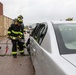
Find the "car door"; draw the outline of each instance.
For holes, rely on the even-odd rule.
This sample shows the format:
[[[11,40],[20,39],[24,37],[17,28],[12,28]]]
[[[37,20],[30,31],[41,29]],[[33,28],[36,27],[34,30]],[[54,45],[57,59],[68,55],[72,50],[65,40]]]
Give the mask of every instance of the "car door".
[[[31,50],[31,56],[33,63],[33,64],[35,68],[36,73],[35,71],[36,75],[43,75],[43,72],[41,66],[42,68],[42,63],[41,65],[42,59],[42,50],[40,44],[41,46],[42,40],[43,40],[47,30],[47,26],[44,24],[39,24],[38,28],[37,29],[35,28],[36,29],[34,33],[32,34],[34,34],[32,38],[31,36],[30,46]]]

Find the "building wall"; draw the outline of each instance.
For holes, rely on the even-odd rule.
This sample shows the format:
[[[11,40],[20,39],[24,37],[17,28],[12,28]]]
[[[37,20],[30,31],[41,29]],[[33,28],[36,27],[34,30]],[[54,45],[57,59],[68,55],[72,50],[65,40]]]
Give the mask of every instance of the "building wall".
[[[3,15],[3,5],[0,1],[0,15]]]
[[[6,36],[7,35],[7,31],[12,22],[12,19],[3,15],[0,15],[0,36]]]

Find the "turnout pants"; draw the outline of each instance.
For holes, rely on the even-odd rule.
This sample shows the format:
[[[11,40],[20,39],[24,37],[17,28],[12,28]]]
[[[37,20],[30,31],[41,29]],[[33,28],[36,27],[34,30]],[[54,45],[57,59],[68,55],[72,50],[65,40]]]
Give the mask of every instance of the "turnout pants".
[[[13,55],[17,55],[17,46],[19,46],[20,54],[24,53],[24,50],[23,43],[17,40],[12,40],[12,53]]]

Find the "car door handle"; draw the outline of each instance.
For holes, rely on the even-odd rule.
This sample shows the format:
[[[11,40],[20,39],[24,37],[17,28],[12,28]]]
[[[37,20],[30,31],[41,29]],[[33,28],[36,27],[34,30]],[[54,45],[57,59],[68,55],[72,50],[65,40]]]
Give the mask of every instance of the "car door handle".
[[[34,57],[36,54],[36,50],[34,48],[32,54]]]

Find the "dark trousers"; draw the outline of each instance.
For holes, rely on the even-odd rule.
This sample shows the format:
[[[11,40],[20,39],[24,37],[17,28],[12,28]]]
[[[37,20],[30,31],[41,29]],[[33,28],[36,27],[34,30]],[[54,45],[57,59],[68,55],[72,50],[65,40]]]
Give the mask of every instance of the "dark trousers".
[[[17,55],[17,46],[19,46],[19,50],[21,51],[24,50],[23,45],[23,43],[17,40],[12,40],[12,54],[15,55],[13,54]]]

